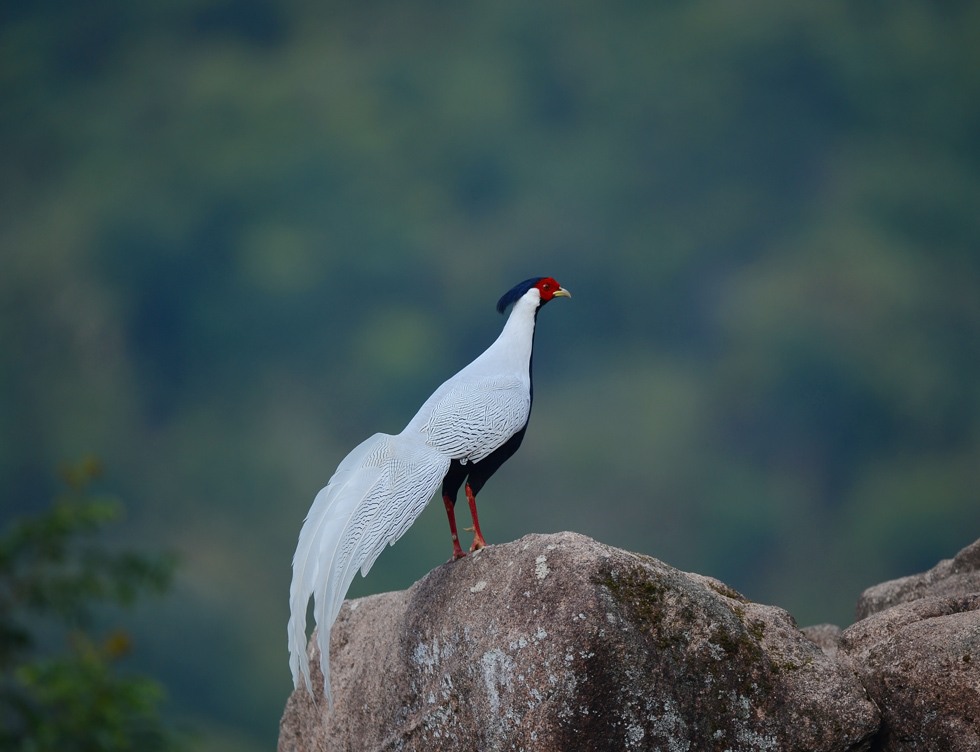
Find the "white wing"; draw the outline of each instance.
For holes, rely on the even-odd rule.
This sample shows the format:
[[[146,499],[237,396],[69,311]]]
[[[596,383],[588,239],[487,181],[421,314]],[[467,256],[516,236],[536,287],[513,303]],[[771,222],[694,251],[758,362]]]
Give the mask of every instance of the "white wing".
[[[314,615],[318,630],[318,643],[326,697],[332,705],[329,682],[329,633],[357,569],[366,575],[386,544],[394,544],[422,512],[449,468],[450,458],[423,442],[422,437],[379,433],[357,446],[342,462],[326,487],[318,493],[303,525],[293,562],[293,576],[290,592],[290,617],[288,626],[290,661],[294,684],[298,688],[301,673],[312,695],[307,653],[306,615],[310,594],[314,596]]]
[[[422,430],[426,435],[426,443],[452,458],[475,462],[483,459],[505,443],[526,424],[530,413],[531,402],[528,382],[516,376],[483,377],[477,381],[459,380],[447,384],[448,388],[434,405]]]

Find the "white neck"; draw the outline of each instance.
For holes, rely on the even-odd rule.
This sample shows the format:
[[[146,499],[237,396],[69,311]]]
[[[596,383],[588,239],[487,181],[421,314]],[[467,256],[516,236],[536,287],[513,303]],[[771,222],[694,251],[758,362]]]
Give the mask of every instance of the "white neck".
[[[433,409],[458,379],[469,380],[512,375],[526,382],[530,389],[530,362],[535,322],[535,313],[540,303],[540,292],[533,288],[515,303],[501,333],[491,346],[457,374],[445,382],[433,393],[402,433],[411,434],[424,430]]]
[[[532,349],[535,324],[535,314],[540,304],[540,292],[533,288],[516,301],[499,337],[478,360],[491,359],[496,366],[504,365],[524,374],[528,372]]]

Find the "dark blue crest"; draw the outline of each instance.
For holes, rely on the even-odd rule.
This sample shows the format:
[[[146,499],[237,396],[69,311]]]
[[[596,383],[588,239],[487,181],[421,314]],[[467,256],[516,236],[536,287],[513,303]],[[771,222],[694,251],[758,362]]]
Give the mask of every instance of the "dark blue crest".
[[[529,290],[546,277],[534,277],[519,283],[501,297],[497,304],[497,312],[503,314],[508,307],[519,299]]]

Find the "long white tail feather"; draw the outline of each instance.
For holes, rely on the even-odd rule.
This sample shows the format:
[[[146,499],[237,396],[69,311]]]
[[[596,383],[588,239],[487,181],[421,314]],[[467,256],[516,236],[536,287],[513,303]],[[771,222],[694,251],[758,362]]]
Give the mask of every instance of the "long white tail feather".
[[[449,467],[450,459],[424,443],[424,435],[396,435],[376,434],[358,446],[343,460],[326,487],[318,493],[303,526],[293,563],[293,579],[290,594],[289,644],[291,668],[295,687],[299,687],[301,675],[312,696],[312,688],[307,654],[306,613],[310,594],[314,596],[314,616],[318,631],[317,641],[326,697],[332,706],[329,679],[329,644],[330,632],[351,582],[359,568],[365,575],[387,544],[393,544],[411,525],[427,504]]]
[[[290,590],[290,616],[288,626],[290,665],[295,686],[299,686],[299,675],[303,675],[308,689],[312,693],[306,649],[306,617],[308,600],[320,579],[321,557],[326,550],[333,548],[324,536],[334,537],[343,527],[337,525],[343,515],[343,510],[359,500],[380,476],[380,469],[359,468],[363,459],[383,434],[376,434],[352,450],[340,465],[326,486],[317,495],[303,525],[293,562],[293,577]]]

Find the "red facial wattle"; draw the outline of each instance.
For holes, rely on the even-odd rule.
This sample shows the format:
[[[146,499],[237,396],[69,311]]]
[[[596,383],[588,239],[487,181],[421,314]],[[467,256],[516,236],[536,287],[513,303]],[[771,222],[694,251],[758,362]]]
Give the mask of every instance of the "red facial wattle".
[[[535,286],[538,289],[542,302],[550,301],[553,297],[571,297],[570,293],[562,288],[554,278],[548,277],[540,280]]]

